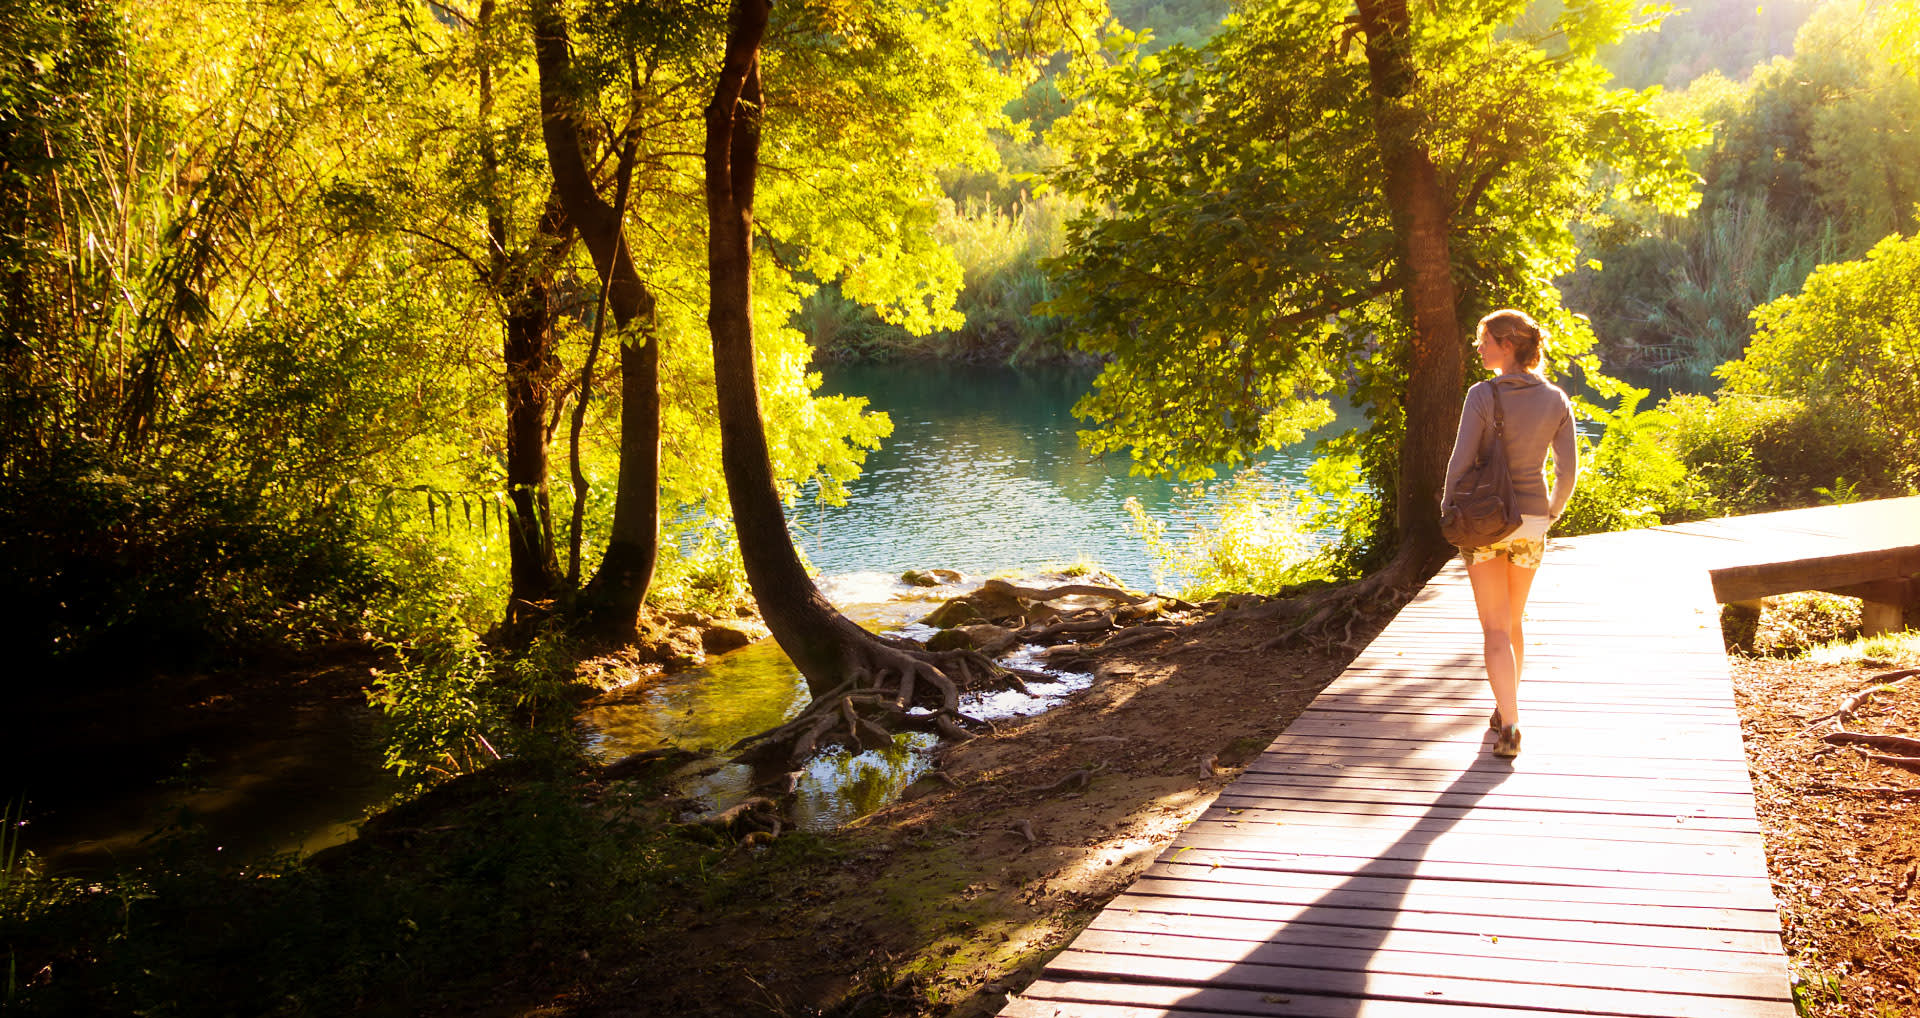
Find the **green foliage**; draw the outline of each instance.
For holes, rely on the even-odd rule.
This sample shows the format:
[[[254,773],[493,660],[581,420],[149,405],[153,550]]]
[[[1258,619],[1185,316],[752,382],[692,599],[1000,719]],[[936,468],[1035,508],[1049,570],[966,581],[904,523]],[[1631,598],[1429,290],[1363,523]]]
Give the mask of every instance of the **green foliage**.
[[[1391,506],[1401,437],[1410,426],[1402,407],[1414,348],[1398,285],[1403,272],[1388,204],[1365,63],[1339,4],[1258,3],[1242,6],[1205,48],[1146,51],[1137,35],[1112,35],[1101,60],[1084,62],[1062,89],[1078,104],[1048,135],[1065,156],[1052,181],[1090,209],[1072,224],[1067,252],[1053,263],[1061,290],[1048,309],[1067,318],[1076,342],[1107,365],[1076,413],[1095,424],[1083,439],[1094,453],[1127,449],[1137,470],[1195,478],[1293,440],[1326,419],[1328,395],[1344,390],[1370,418],[1367,432],[1340,447],[1364,466],[1374,497]],[[1655,113],[1649,95],[1607,89],[1592,53],[1626,26],[1626,6],[1580,5],[1541,25],[1514,26],[1523,4],[1411,6],[1416,86],[1401,110],[1438,165],[1454,214],[1448,242],[1463,296],[1462,325],[1495,306],[1529,307],[1555,332],[1549,363],[1558,371],[1581,361],[1592,332],[1562,310],[1548,280],[1569,267],[1575,251],[1569,225],[1600,216],[1599,200],[1610,195],[1677,211],[1692,201],[1683,145],[1694,132]]]
[[[1169,573],[1190,578],[1180,596],[1197,600],[1232,592],[1274,593],[1302,584],[1352,578],[1345,543],[1326,541],[1329,533],[1353,537],[1368,525],[1363,513],[1374,504],[1361,484],[1357,459],[1336,456],[1323,459],[1310,468],[1308,489],[1298,490],[1243,471],[1220,486],[1195,485],[1185,496],[1186,510],[1176,504],[1173,515],[1212,520],[1196,523],[1181,542],[1167,538],[1167,521],[1150,516],[1136,498],[1128,498],[1124,507],[1155,563],[1154,587],[1163,589]]]
[[[1920,631],[1910,629],[1900,632],[1889,632],[1855,639],[1832,641],[1808,647],[1804,656],[1809,660],[1823,665],[1850,664],[1876,668],[1895,667],[1909,667],[1920,663]]]
[[[1905,127],[1920,117],[1920,79],[1881,41],[1899,28],[1899,7],[1848,1],[1820,5],[1797,33],[1792,57],[1772,60],[1739,85],[1715,73],[1702,77],[1666,104],[1713,125],[1713,140],[1694,157],[1705,186],[1701,207],[1690,219],[1673,219],[1620,208],[1616,221],[1588,236],[1587,253],[1599,262],[1569,279],[1569,302],[1591,313],[1613,364],[1692,391],[1711,388],[1711,369],[1742,352],[1752,332],[1748,317],[1753,308],[1797,289],[1817,264],[1858,256],[1891,232],[1912,232],[1920,196],[1920,137]]]
[[[1707,491],[1673,449],[1670,440],[1675,420],[1662,409],[1638,410],[1649,392],[1612,379],[1593,378],[1599,396],[1619,400],[1612,411],[1583,399],[1576,399],[1576,413],[1598,424],[1601,432],[1598,442],[1580,438],[1580,473],[1577,485],[1555,528],[1555,534],[1570,535],[1636,528],[1709,515],[1712,503]]]
[[[508,722],[496,684],[502,664],[463,627],[450,627],[438,634],[418,634],[406,644],[389,646],[405,663],[399,670],[378,675],[368,689],[368,698],[382,713],[386,738],[385,765],[401,776],[418,782],[470,772],[498,757],[495,742],[507,744]]]
[[[1649,15],[1642,19],[1659,30],[1634,32],[1606,51],[1602,60],[1615,77],[1629,87],[1661,86],[1677,90],[1712,72],[1738,77],[1756,65],[1792,51],[1796,32],[1818,5],[1818,0],[1783,0],[1757,5],[1746,0],[1691,0],[1684,4],[1665,5],[1673,9],[1657,20]]]
[[[1177,45],[1192,48],[1202,47],[1220,30],[1223,19],[1230,13],[1230,5],[1222,0],[1121,0],[1110,5],[1116,21],[1126,29],[1151,35],[1150,51]]]
[[[1793,656],[1808,653],[1814,647],[1846,640],[1858,634],[1861,623],[1861,607],[1858,599],[1817,592],[1798,592],[1767,599],[1761,613],[1753,643],[1754,653],[1773,656]]]
[[[970,198],[944,209],[936,234],[951,248],[962,270],[962,287],[954,307],[965,319],[960,326],[916,336],[843,296],[838,285],[825,285],[807,298],[794,322],[820,357],[838,360],[880,360],[927,357],[958,361],[1030,364],[1061,360],[1069,355],[1061,321],[1038,314],[1035,307],[1054,297],[1054,285],[1040,262],[1059,252],[1064,241],[1067,202],[1055,195],[1020,196],[1005,209],[990,203],[987,197]]]
[[[1852,445],[1867,462],[1830,460],[1817,477],[1823,482],[1837,473],[1856,480],[1874,494],[1891,494],[1920,487],[1920,297],[1920,237],[1889,237],[1859,260],[1824,266],[1808,278],[1804,291],[1775,301],[1755,311],[1756,338],[1743,359],[1726,364],[1719,372],[1731,394],[1794,400],[1805,407],[1808,418],[1832,433],[1852,432],[1859,437]]]

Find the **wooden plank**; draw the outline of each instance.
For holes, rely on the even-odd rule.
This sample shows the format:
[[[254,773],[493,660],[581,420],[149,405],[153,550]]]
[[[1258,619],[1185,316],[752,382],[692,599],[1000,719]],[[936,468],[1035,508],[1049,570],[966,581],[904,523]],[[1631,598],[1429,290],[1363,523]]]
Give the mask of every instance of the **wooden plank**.
[[[1758,833],[1706,829],[1668,822],[1617,823],[1612,816],[1604,818],[1581,817],[1577,821],[1526,819],[1513,820],[1485,811],[1468,811],[1464,817],[1453,819],[1433,818],[1422,813],[1383,816],[1346,813],[1319,813],[1290,809],[1236,808],[1217,805],[1209,808],[1196,822],[1228,821],[1254,825],[1271,824],[1287,825],[1305,832],[1303,836],[1318,837],[1322,831],[1379,830],[1401,835],[1453,831],[1523,839],[1534,838],[1555,842],[1576,839],[1605,842],[1624,841],[1658,844],[1696,844],[1761,847],[1764,843]],[[1523,848],[1532,843],[1522,840],[1511,844]]]
[[[1723,603],[1752,599],[1804,590],[1816,590],[1881,580],[1902,579],[1920,572],[1920,546],[1838,554],[1787,561],[1737,565],[1711,571],[1715,596]]]
[[[1392,916],[1408,912],[1446,913],[1457,917],[1562,919],[1583,922],[1749,931],[1779,936],[1779,919],[1770,907],[1739,907],[1713,889],[1691,888],[1641,889],[1486,880],[1468,883],[1425,882],[1382,874],[1337,874],[1271,870],[1160,861],[1152,865],[1130,892],[1190,900],[1186,906],[1200,911],[1199,902],[1217,899],[1241,903],[1323,909],[1381,910]],[[1462,925],[1468,932],[1485,932],[1478,924]]]
[[[1075,941],[1072,950],[1199,962],[1315,969],[1333,972],[1361,972],[1590,987],[1596,989],[1633,990],[1683,986],[1688,993],[1720,997],[1777,998],[1784,987],[1785,965],[1741,968],[1698,968],[1676,963],[1700,957],[1684,952],[1640,949],[1620,952],[1637,960],[1600,964],[1593,959],[1606,956],[1605,945],[1541,944],[1536,959],[1491,939],[1457,938],[1447,942],[1455,950],[1437,951],[1413,946],[1434,944],[1432,936],[1352,930],[1351,944],[1304,939],[1248,941],[1213,938],[1189,932],[1093,929]]]
[[[1760,1014],[1793,1015],[1793,1007],[1782,986],[1780,997],[1773,1000],[1513,982],[1372,971],[1350,971],[1245,962],[1192,960],[1078,951],[1070,947],[1050,960],[1046,970],[1054,977],[1114,978],[1201,989],[1232,988],[1281,995],[1293,992],[1372,997],[1415,1002],[1444,1001],[1458,1005],[1493,1007],[1536,1006],[1642,1018],[1730,1018]],[[1668,974],[1650,970],[1645,975],[1649,985],[1675,985]]]
[[[1264,808],[1333,814],[1353,814],[1365,816],[1448,817],[1475,815],[1488,820],[1510,820],[1514,822],[1603,824],[1616,827],[1643,826],[1650,828],[1684,825],[1705,830],[1759,832],[1759,825],[1753,817],[1727,818],[1651,812],[1643,814],[1570,814],[1566,811],[1509,809],[1476,811],[1469,807],[1433,807],[1418,803],[1376,803],[1334,799],[1328,800],[1302,799],[1283,795],[1247,796],[1230,787],[1219,797],[1218,804],[1228,808]]]
[[[1033,983],[1022,996],[1011,999],[1002,1014],[1012,1018],[1265,1018],[1282,1015],[1291,1018],[1461,1018],[1461,1009],[1450,1004],[1337,998],[1301,993],[1278,995],[1227,989],[1195,991],[1183,987],[1127,987],[1123,991],[1101,983],[1046,978]],[[1526,1009],[1501,1010],[1499,1018],[1566,1018],[1566,1013]],[[1202,1009],[1192,1010],[1179,1006],[1183,1000]]]
[[[1392,832],[1357,828],[1330,827],[1308,830],[1289,825],[1285,831],[1273,830],[1276,825],[1202,820],[1191,825],[1181,843],[1192,848],[1304,858],[1359,857],[1378,863],[1401,859],[1429,864],[1446,862],[1516,868],[1512,859],[1550,858],[1554,867],[1534,865],[1523,871],[1530,875],[1596,870],[1612,873],[1717,876],[1729,867],[1765,867],[1764,849],[1753,845],[1612,841],[1594,844],[1567,838],[1528,841],[1516,835],[1453,831]]]
[[[1491,914],[1493,903],[1470,898],[1481,906],[1479,913],[1403,907],[1369,908],[1241,900],[1235,897],[1159,896],[1131,888],[1095,918],[1095,924],[1161,922],[1171,929],[1216,930],[1218,935],[1275,938],[1295,935],[1320,936],[1322,930],[1371,929],[1503,939],[1508,938],[1736,954],[1764,958],[1768,964],[1782,964],[1780,934],[1775,930],[1754,930],[1693,925],[1661,926],[1640,922],[1592,920],[1534,914],[1522,916]]]
[[[1394,743],[1383,747],[1356,745],[1352,739],[1334,747],[1305,740],[1284,739],[1266,749],[1262,759],[1333,764],[1351,762],[1357,765],[1391,766],[1452,772],[1459,770],[1578,774],[1652,779],[1686,772],[1726,778],[1746,773],[1743,765],[1731,760],[1683,760],[1604,757],[1554,753],[1551,748],[1530,748],[1520,761],[1510,762],[1490,757],[1485,746],[1459,742],[1409,748],[1407,743]]]
[[[1362,852],[1341,852],[1336,846],[1320,852],[1259,851],[1200,845],[1176,849],[1184,854],[1173,858],[1214,869],[1230,867],[1263,872],[1300,872],[1330,874],[1363,873],[1367,875],[1441,881],[1512,881],[1564,886],[1644,890],[1700,890],[1729,907],[1761,909],[1776,907],[1769,881],[1759,877],[1708,876],[1624,869],[1523,866],[1499,861],[1453,861],[1416,858],[1378,858]]]
[[[1621,772],[1597,760],[1563,757],[1568,766],[1505,766],[1507,761],[1491,760],[1486,766],[1450,767],[1442,764],[1424,765],[1389,756],[1368,758],[1291,753],[1286,746],[1279,746],[1248,763],[1247,770],[1279,774],[1376,776],[1392,778],[1501,781],[1508,776],[1539,776],[1561,774],[1577,778],[1632,777],[1659,787],[1681,787],[1749,792],[1751,783],[1743,769],[1724,768]]]

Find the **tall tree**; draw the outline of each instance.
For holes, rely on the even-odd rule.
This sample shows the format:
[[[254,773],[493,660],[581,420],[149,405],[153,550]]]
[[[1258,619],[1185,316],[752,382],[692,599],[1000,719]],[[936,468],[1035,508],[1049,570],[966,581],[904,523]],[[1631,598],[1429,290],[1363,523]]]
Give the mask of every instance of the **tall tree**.
[[[1334,446],[1362,457],[1384,509],[1373,575],[1357,589],[1273,608],[1323,622],[1352,598],[1407,586],[1429,573],[1448,553],[1433,520],[1460,401],[1470,324],[1483,311],[1506,304],[1532,307],[1559,333],[1552,356],[1564,368],[1592,339],[1560,306],[1549,282],[1573,257],[1568,223],[1600,213],[1601,196],[1631,192],[1677,208],[1691,196],[1677,131],[1648,114],[1643,94],[1608,90],[1592,53],[1624,27],[1627,12],[1608,5],[1571,5],[1559,21],[1535,31],[1513,25],[1522,3],[1430,8],[1394,0],[1361,0],[1353,9],[1334,3],[1250,3],[1207,48],[1123,53],[1113,64],[1086,67],[1068,89],[1080,102],[1052,136],[1068,154],[1055,180],[1095,209],[1072,226],[1056,310],[1069,314],[1084,346],[1110,359],[1079,412],[1100,425],[1088,442],[1095,452],[1128,449],[1140,470],[1197,475],[1293,440],[1330,417],[1324,398],[1345,388],[1372,420],[1367,433]]]
[[[620,392],[619,467],[612,523],[599,569],[583,591],[589,618],[603,634],[631,635],[654,573],[659,551],[660,520],[659,495],[661,434],[660,351],[656,326],[656,296],[638,273],[626,235],[624,201],[632,186],[642,114],[640,69],[633,68],[628,109],[615,146],[619,154],[608,180],[617,196],[611,201],[602,194],[589,163],[567,20],[558,0],[535,0],[531,19],[539,78],[542,134],[555,194],[588,249],[603,288],[602,307],[613,314],[620,348]],[[584,384],[576,398],[586,400],[590,390]]]
[[[724,470],[743,561],[758,605],[774,636],[805,676],[815,700],[797,719],[767,735],[760,746],[776,759],[792,761],[829,738],[857,745],[890,744],[889,730],[912,725],[963,738],[969,719],[958,710],[962,690],[1008,676],[1009,672],[973,651],[928,652],[909,642],[873,636],[838,612],[809,578],[790,537],[771,462],[759,397],[754,308],[755,198],[761,172],[761,139],[771,107],[762,80],[763,53],[772,5],[766,0],[731,0],[725,48],[712,102],[707,106],[703,158],[708,216],[709,330],[711,335]],[[912,73],[892,73],[900,66],[928,63],[903,39],[884,40],[878,53],[872,39],[849,46],[827,37],[825,49],[846,47],[869,69],[890,72],[872,80],[911,95]],[[945,130],[942,120],[916,110],[910,129],[931,132]],[[885,123],[888,118],[866,111],[866,123]],[[930,706],[932,713],[909,715],[914,705]],[[963,58],[981,60],[962,40]],[[1050,31],[1035,21],[1036,35]]]

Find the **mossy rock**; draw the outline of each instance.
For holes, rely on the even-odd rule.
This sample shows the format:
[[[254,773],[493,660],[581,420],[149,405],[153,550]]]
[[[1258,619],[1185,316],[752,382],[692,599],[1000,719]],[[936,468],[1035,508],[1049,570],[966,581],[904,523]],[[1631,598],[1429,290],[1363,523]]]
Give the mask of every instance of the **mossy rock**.
[[[920,620],[923,624],[940,629],[949,629],[962,623],[980,619],[980,613],[968,599],[956,598],[945,602],[942,606]]]
[[[926,642],[926,648],[930,651],[965,650],[976,649],[976,645],[969,631],[972,627],[946,628],[935,634]]]

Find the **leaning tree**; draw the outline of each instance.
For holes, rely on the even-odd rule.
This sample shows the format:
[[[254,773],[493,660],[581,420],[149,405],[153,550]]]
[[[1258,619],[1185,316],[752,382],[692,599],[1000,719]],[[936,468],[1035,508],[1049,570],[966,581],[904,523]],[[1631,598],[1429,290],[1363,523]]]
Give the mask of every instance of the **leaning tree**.
[[[1126,53],[1112,63],[1084,67],[1065,89],[1077,106],[1051,135],[1065,156],[1054,182],[1089,203],[1056,267],[1072,334],[1107,363],[1077,412],[1099,425],[1088,437],[1094,452],[1128,449],[1141,470],[1195,476],[1300,438],[1331,417],[1326,397],[1343,390],[1366,410],[1371,426],[1343,449],[1362,458],[1382,505],[1374,569],[1360,584],[1265,606],[1305,631],[1423,580],[1451,551],[1439,534],[1435,513],[1460,406],[1472,322],[1487,309],[1509,304],[1534,308],[1559,333],[1551,358],[1564,368],[1591,345],[1590,331],[1561,309],[1550,280],[1572,264],[1571,223],[1596,219],[1616,197],[1678,210],[1692,199],[1682,143],[1692,132],[1654,116],[1646,93],[1608,89],[1594,50],[1634,25],[1620,4],[1571,4],[1552,24],[1524,24],[1528,4],[1410,5],[1404,0],[1250,2],[1206,48]]]
[[[757,383],[754,240],[756,191],[762,178],[761,144],[769,119],[804,102],[770,94],[762,78],[772,5],[765,0],[732,0],[722,66],[706,116],[704,163],[708,215],[709,323],[718,403],[722,461],[744,567],[763,617],[775,638],[805,676],[814,700],[800,716],[758,741],[764,759],[793,761],[828,738],[857,746],[890,743],[890,730],[913,725],[964,738],[970,721],[959,709],[960,694],[968,686],[998,680],[1018,682],[1013,672],[972,650],[928,651],[910,642],[871,635],[833,608],[809,577],[793,544],[771,466]],[[1077,27],[1048,19],[1069,10],[1086,20],[1096,12],[1063,6],[1013,22],[994,23],[988,7],[973,13],[988,33],[960,31],[962,3],[948,9],[950,24],[906,11],[851,8],[824,19],[821,12],[796,8],[782,34],[787,47],[777,52],[802,89],[837,62],[849,73],[828,78],[858,95],[859,105],[843,105],[847,96],[816,95],[808,108],[819,115],[806,130],[844,137],[849,145],[867,145],[867,157],[911,155],[915,134],[925,143],[974,131],[992,116],[953,106],[958,85],[992,76],[985,47],[993,30],[1018,32],[1017,48],[1034,48]],[[928,69],[960,78],[929,78]],[[929,58],[928,45],[944,49]]]

